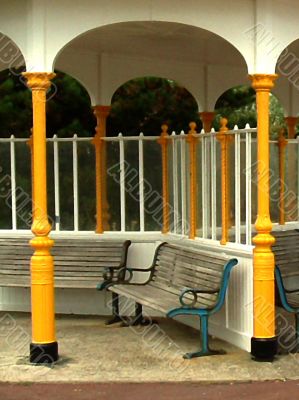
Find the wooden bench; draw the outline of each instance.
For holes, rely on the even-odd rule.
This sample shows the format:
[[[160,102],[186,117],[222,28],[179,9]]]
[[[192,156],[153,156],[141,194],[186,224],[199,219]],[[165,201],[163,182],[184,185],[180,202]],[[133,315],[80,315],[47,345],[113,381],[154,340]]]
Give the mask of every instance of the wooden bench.
[[[202,345],[201,351],[186,354],[184,358],[189,358],[220,353],[209,349],[208,340],[208,320],[209,316],[219,311],[224,302],[231,270],[237,263],[237,259],[230,259],[224,255],[201,251],[175,244],[162,243],[156,250],[152,265],[149,269],[128,268],[126,277],[114,282],[108,279],[98,286],[98,290],[108,289],[117,296],[121,295],[136,301],[136,315],[133,322],[134,324],[143,322],[142,306],[146,306],[159,311],[172,318],[178,315],[195,315],[200,317]],[[150,273],[150,277],[142,283],[131,282],[135,272]],[[115,320],[121,320],[120,315],[115,315]]]
[[[128,248],[131,242],[130,241],[102,240],[91,238],[72,238],[55,238],[55,243],[50,253],[54,256],[55,276],[55,288],[95,289],[98,283],[103,280],[104,268],[112,268],[116,271],[122,271],[126,264]],[[13,237],[0,237],[0,286],[5,287],[30,287],[30,259],[34,251],[29,244],[30,237],[25,238],[21,237],[17,238]]]
[[[297,343],[299,344],[299,232],[296,230],[273,232],[272,233],[276,240],[275,244],[272,248],[275,256],[275,278],[280,301],[279,304],[287,311],[295,315],[295,322]]]

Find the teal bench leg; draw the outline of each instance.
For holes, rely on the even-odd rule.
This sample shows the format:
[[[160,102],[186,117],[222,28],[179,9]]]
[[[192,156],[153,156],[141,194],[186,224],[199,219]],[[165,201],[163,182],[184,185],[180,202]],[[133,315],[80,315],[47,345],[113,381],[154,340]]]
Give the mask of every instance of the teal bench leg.
[[[201,342],[201,350],[197,352],[193,352],[187,353],[184,356],[185,359],[192,359],[192,358],[205,356],[212,355],[216,355],[227,354],[222,350],[213,350],[209,348],[209,345],[208,340],[209,342],[208,333],[208,315],[201,315],[200,318],[201,324],[200,328]]]

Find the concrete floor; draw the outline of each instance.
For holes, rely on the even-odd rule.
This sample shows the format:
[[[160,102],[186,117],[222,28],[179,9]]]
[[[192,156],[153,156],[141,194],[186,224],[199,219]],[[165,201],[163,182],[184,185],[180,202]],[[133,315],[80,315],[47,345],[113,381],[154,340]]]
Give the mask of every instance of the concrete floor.
[[[20,313],[0,313],[0,382],[159,382],[163,381],[190,382],[218,382],[299,379],[299,354],[289,354],[278,356],[274,363],[259,363],[252,361],[249,354],[225,342],[212,338],[210,347],[225,350],[227,354],[187,360],[182,359],[183,352],[198,350],[199,342],[199,333],[195,330],[171,320],[159,319],[159,330],[155,327],[140,327],[124,328],[119,326],[105,327],[103,318],[93,317],[57,316],[57,323],[58,339],[61,359],[54,367],[38,366],[33,366],[28,363],[28,351],[30,340],[30,315]]]

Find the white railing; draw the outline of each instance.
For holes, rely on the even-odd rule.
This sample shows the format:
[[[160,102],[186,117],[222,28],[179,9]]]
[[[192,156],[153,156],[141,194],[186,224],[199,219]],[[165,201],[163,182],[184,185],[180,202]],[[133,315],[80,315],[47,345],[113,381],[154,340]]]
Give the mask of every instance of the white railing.
[[[110,230],[123,232],[130,231],[145,232],[160,231],[162,224],[162,179],[161,146],[158,142],[159,136],[144,136],[141,132],[139,136],[126,137],[121,134],[115,137],[102,138],[106,144],[107,174],[104,179],[107,187],[106,193],[110,217],[109,222]],[[77,232],[94,230],[95,222],[95,197],[90,193],[95,193],[95,183],[93,177],[95,170],[94,156],[87,158],[87,153],[94,154],[93,137],[83,137],[59,138],[55,135],[47,139],[48,161],[48,184],[50,216],[53,220],[53,230],[58,231],[70,230]],[[256,214],[256,130],[247,126],[243,129],[234,128],[226,133],[232,137],[229,146],[229,177],[230,218],[229,240],[238,244],[251,245],[252,230]],[[30,227],[30,218],[24,218],[22,206],[26,203],[26,209],[29,214],[31,209],[30,174],[30,148],[26,145],[27,139],[14,138],[13,134],[10,138],[0,138],[0,168],[0,229],[16,231]],[[222,203],[221,182],[222,173],[220,144],[215,131],[208,133],[203,132],[196,135],[198,139],[196,147],[197,159],[197,216],[196,237],[206,239],[219,240],[222,234],[221,221],[221,207]],[[170,232],[185,237],[189,235],[190,217],[190,168],[189,145],[186,139],[188,135],[183,132],[179,134],[172,132],[168,137],[168,165]],[[299,220],[299,140],[288,140],[286,159],[286,182],[292,190],[296,205],[296,216],[287,218],[287,223]],[[272,221],[277,224],[278,194],[278,141],[270,141],[270,158],[271,192]],[[66,157],[62,155],[63,146],[69,147]],[[81,189],[89,177],[88,189]],[[87,213],[89,217],[89,224],[85,223]],[[68,174],[63,168],[67,165]]]
[[[252,143],[256,143],[256,129],[252,129],[247,125],[244,130],[237,127],[226,133],[234,138],[230,145],[231,161],[229,168],[230,175],[232,175],[230,185],[230,215],[231,219],[230,240],[237,243],[251,245],[253,215],[252,214],[252,158]],[[217,138],[217,132],[198,133],[197,154],[198,158],[197,169],[198,194],[197,199],[198,203],[197,212],[197,236],[206,239],[219,240],[221,236],[221,161],[220,144]],[[150,187],[152,183],[147,181],[144,174],[144,144],[148,141],[157,143],[159,136],[151,136],[125,137],[121,135],[114,137],[103,138],[107,144],[113,142],[119,144],[119,163],[120,179],[119,177],[121,231],[126,231],[126,220],[130,214],[126,204],[127,187],[131,186],[130,177],[138,175],[139,211],[139,224],[141,232],[151,230],[145,223],[145,213],[149,213],[144,204],[150,194],[144,192],[144,186]],[[184,132],[177,134],[173,132],[168,137],[169,142],[168,153],[170,194],[169,199],[170,213],[170,229],[172,233],[178,234],[188,236],[190,191],[189,172],[189,146],[186,140],[187,136]],[[125,156],[125,147],[130,147],[134,142],[138,142],[138,159],[139,165],[138,170],[133,173],[130,169],[130,162]],[[162,212],[161,203],[156,210],[151,210],[151,214],[160,221],[155,225],[161,230]],[[156,144],[157,162],[160,154],[160,146]],[[162,169],[161,162],[158,169]]]

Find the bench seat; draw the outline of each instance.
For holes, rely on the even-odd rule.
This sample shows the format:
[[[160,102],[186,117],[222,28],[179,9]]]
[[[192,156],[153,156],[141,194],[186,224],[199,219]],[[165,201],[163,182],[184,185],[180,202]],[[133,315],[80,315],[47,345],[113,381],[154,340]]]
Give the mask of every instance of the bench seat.
[[[219,311],[223,304],[231,270],[237,263],[237,259],[231,259],[224,254],[211,253],[186,246],[175,244],[163,243],[157,248],[151,268],[145,269],[127,267],[125,276],[117,281],[108,280],[97,286],[99,290],[107,289],[114,294],[113,303],[114,321],[122,320],[117,304],[119,295],[135,301],[136,305],[136,315],[133,320],[132,324],[143,323],[142,306],[146,306],[163,313],[172,318],[179,315],[194,315],[199,317],[201,322],[202,347],[200,351],[185,354],[185,358],[190,358],[219,353],[208,348],[208,317]],[[146,279],[141,283],[134,282],[134,272],[145,273]]]

